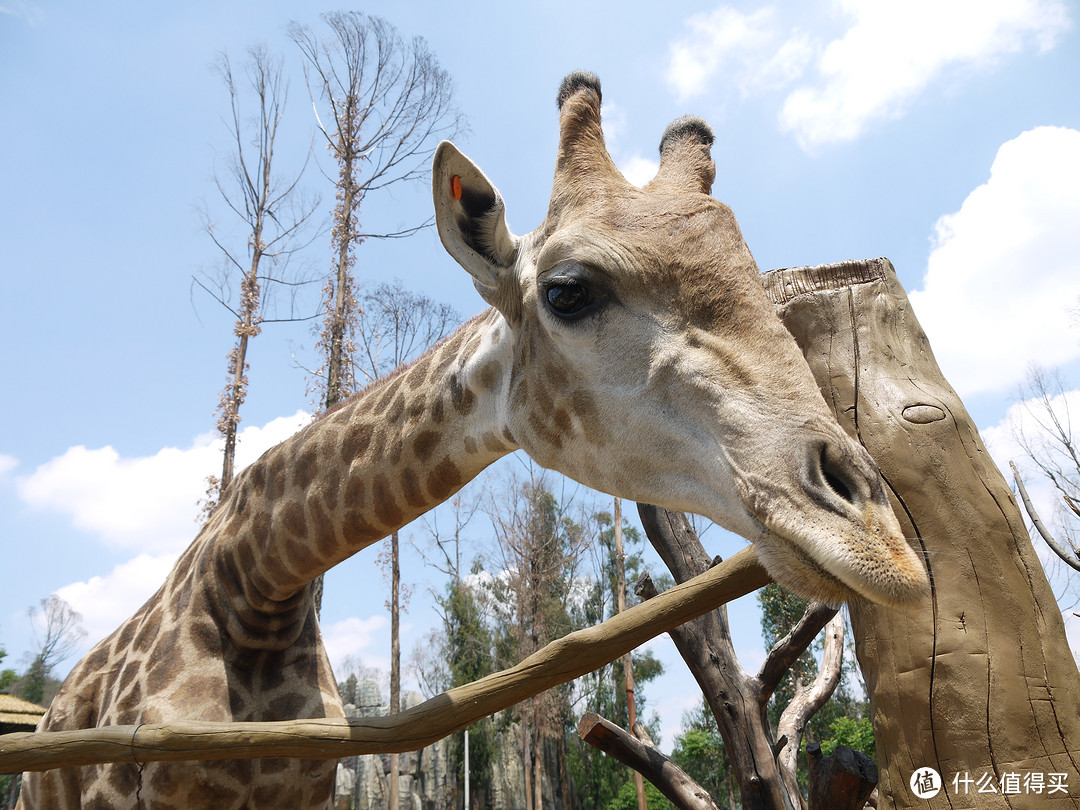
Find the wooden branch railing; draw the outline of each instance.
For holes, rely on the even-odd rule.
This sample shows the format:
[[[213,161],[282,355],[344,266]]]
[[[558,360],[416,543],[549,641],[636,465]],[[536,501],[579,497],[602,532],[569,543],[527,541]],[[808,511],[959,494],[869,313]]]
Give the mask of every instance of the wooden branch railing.
[[[14,733],[0,736],[0,773],[47,770],[52,768],[116,762],[277,758],[331,759],[363,754],[405,752],[421,749],[487,716],[596,669],[624,655],[650,639],[767,584],[770,579],[749,547],[708,571],[606,621],[558,639],[511,668],[448,691],[395,716],[340,719],[317,719],[271,722],[174,722],[37,733]]]

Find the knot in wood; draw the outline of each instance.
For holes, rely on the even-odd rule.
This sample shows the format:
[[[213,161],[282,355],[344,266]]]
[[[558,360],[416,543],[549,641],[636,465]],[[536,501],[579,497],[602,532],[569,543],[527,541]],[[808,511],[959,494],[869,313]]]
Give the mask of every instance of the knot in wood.
[[[918,404],[907,406],[902,412],[902,416],[906,421],[916,424],[926,424],[941,420],[945,418],[945,414],[944,410],[937,406],[926,404]]]

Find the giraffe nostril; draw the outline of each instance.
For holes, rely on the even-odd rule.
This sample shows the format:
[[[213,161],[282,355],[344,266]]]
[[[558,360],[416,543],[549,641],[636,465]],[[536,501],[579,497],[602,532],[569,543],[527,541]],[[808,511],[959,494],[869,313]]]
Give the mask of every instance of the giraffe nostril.
[[[821,480],[834,494],[844,501],[854,506],[860,506],[864,499],[863,492],[866,486],[860,486],[856,478],[860,472],[850,464],[844,462],[842,455],[831,449],[829,443],[823,443],[818,454],[818,468]]]

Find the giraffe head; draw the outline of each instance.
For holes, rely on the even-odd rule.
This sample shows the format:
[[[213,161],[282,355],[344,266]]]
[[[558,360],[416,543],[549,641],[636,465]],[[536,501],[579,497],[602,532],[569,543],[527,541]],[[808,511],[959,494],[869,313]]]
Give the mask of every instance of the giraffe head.
[[[625,180],[607,153],[600,123],[600,85],[593,75],[578,72],[565,78],[559,93],[560,135],[553,190],[545,222],[530,234],[515,237],[506,226],[503,198],[480,170],[448,142],[435,155],[433,181],[437,225],[446,250],[470,273],[481,296],[502,314],[513,360],[504,394],[506,432],[536,460],[589,486],[625,498],[701,514],[755,542],[762,561],[776,580],[802,594],[837,602],[860,596],[884,603],[912,602],[926,591],[927,573],[902,536],[874,462],[840,427],[826,405],[799,350],[767,299],[755,263],[730,210],[710,196],[715,169],[710,153],[713,133],[701,119],[685,117],[670,125],[660,143],[661,163],[656,177],[640,190]]]

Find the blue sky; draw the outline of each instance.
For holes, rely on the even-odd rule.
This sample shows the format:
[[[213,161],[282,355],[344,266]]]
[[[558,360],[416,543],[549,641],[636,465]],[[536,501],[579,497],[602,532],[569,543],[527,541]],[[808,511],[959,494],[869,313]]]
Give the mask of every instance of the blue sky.
[[[685,112],[704,116],[717,130],[715,195],[732,206],[761,269],[879,256],[892,259],[930,337],[935,354],[1003,464],[1018,455],[1008,426],[1020,417],[1013,398],[1029,362],[1058,367],[1080,387],[1080,95],[1080,8],[1060,0],[815,1],[796,3],[680,3],[677,11],[643,3],[368,3],[363,10],[387,17],[405,36],[422,35],[452,77],[470,131],[457,142],[501,188],[515,233],[534,229],[546,212],[556,139],[555,91],[563,74],[582,67],[602,78],[609,151],[631,181],[647,181],[665,124]],[[149,596],[195,531],[195,502],[219,460],[210,431],[232,339],[230,316],[192,286],[192,276],[217,268],[215,249],[201,228],[200,205],[229,232],[211,177],[228,149],[227,96],[210,65],[222,50],[238,65],[248,47],[261,41],[284,56],[291,83],[281,170],[300,166],[314,124],[297,51],[283,31],[292,20],[320,29],[319,13],[338,7],[285,1],[97,4],[0,0],[0,219],[4,366],[0,437],[0,536],[4,562],[0,598],[0,640],[17,666],[33,644],[26,608],[57,590],[81,611],[96,641]],[[289,434],[310,410],[303,365],[312,365],[314,337],[301,325],[266,329],[253,348],[241,462]],[[331,573],[324,622],[334,664],[348,654],[385,667],[390,634],[369,551]],[[398,279],[469,316],[484,307],[466,276],[428,231],[410,240],[362,246],[356,268],[365,283]],[[409,224],[430,215],[430,191],[419,185],[368,199],[360,216],[367,227]],[[650,695],[670,735],[691,693],[669,641],[655,644],[672,673]],[[415,591],[403,645],[408,652],[434,620],[426,590],[437,578],[414,554],[404,570]],[[744,657],[752,670],[762,658],[753,610],[740,608]],[[322,237],[299,259],[316,275],[329,265],[329,247]],[[316,170],[303,183],[329,206],[333,190]],[[742,543],[713,531],[707,536],[716,553],[729,554]],[[475,549],[491,550],[479,529]]]

